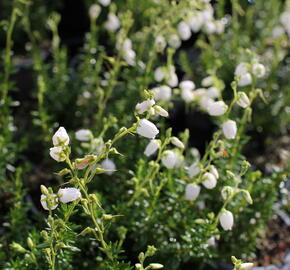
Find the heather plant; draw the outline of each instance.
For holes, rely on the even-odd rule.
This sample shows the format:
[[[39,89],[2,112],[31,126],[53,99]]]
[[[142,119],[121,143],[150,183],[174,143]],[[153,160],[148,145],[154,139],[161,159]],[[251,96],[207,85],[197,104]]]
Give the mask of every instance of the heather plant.
[[[241,3],[235,0],[212,3],[206,0],[160,1],[83,1],[87,9],[88,31],[77,53],[72,55],[69,46],[63,42],[60,31],[61,15],[49,7],[40,1],[14,0],[11,7],[11,14],[2,24],[6,39],[0,76],[1,94],[0,175],[2,208],[0,239],[0,264],[3,269],[121,269],[182,269],[187,264],[193,264],[201,269],[207,264],[217,268],[219,260],[231,260],[236,270],[252,269],[253,264],[242,262],[254,260],[257,243],[267,229],[267,221],[273,216],[273,206],[279,197],[279,190],[289,177],[289,153],[286,148],[279,155],[279,166],[273,166],[271,158],[261,169],[254,161],[255,141],[251,134],[262,134],[264,147],[274,135],[279,138],[287,133],[289,122],[289,84],[287,84],[288,64],[290,4],[272,0]],[[13,39],[20,31],[25,43],[25,57],[29,57],[32,87],[27,94],[30,101],[17,100],[21,85],[17,85],[13,76],[21,72],[15,62]],[[203,115],[214,127],[210,139],[197,149],[193,138],[201,131],[185,128],[179,133],[171,116],[183,106],[186,116],[191,122],[203,121],[190,115]],[[34,11],[43,6],[42,17],[36,26]]]

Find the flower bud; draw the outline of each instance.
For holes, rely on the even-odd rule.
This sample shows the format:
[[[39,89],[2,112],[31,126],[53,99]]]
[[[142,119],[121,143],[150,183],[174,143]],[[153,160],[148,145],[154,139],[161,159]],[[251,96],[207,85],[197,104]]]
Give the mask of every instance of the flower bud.
[[[236,135],[237,131],[237,126],[235,121],[231,120],[227,120],[227,121],[223,123],[222,128],[224,136],[228,139],[234,139]]]
[[[53,144],[55,146],[64,145],[68,145],[70,140],[70,139],[64,127],[60,127],[55,133],[52,138]]]
[[[155,39],[155,45],[159,51],[163,51],[165,49],[166,45],[166,41],[162,35],[158,35]]]
[[[79,189],[75,188],[62,188],[64,189],[59,189],[58,193],[59,199],[62,203],[65,203],[72,202],[80,198],[81,198],[81,194]]]
[[[138,134],[142,136],[150,139],[154,139],[159,132],[159,131],[155,125],[153,123],[146,119],[141,119],[138,124],[137,131]]]
[[[55,160],[58,162],[62,162],[65,161],[66,157],[63,151],[63,148],[60,146],[56,146],[51,148],[50,149],[50,156]]]
[[[191,36],[191,30],[188,24],[183,21],[182,21],[178,24],[177,29],[178,33],[181,39],[185,41],[186,40],[188,40]]]
[[[151,269],[162,269],[164,266],[162,264],[156,263],[150,263],[149,266],[151,266]]]
[[[172,137],[171,139],[171,143],[177,147],[183,149],[185,148],[184,143],[183,145],[183,141],[182,143],[177,137]]]
[[[237,103],[240,107],[245,108],[249,106],[250,105],[250,101],[247,95],[245,94],[247,93],[242,92],[238,92],[238,96]]]
[[[137,113],[142,114],[146,111],[148,111],[155,103],[156,102],[152,99],[150,100],[146,100],[142,102],[137,104],[135,108],[137,112]]]
[[[227,111],[228,107],[223,101],[218,101],[216,102],[210,103],[208,107],[207,108],[209,114],[213,116],[218,116],[222,115]]]
[[[230,211],[224,210],[223,210],[222,214],[220,216],[219,220],[221,225],[224,230],[231,230],[233,226],[234,222],[234,218],[232,213]]]
[[[141,270],[143,268],[141,264],[140,263],[136,263],[135,266],[136,270]]]
[[[185,192],[185,196],[186,200],[194,201],[199,196],[200,190],[200,186],[195,184],[193,184],[191,183],[186,186]]]
[[[93,138],[92,132],[88,129],[81,129],[79,130],[75,133],[75,135],[77,140],[82,141],[91,141],[89,140]]]
[[[177,157],[174,151],[170,150],[168,150],[163,152],[162,162],[163,164],[166,168],[170,169],[174,168],[175,165],[177,160]]]
[[[20,253],[25,253],[28,251],[24,248],[19,244],[15,242],[13,242],[10,246],[11,248]]]
[[[158,140],[152,139],[154,140],[151,140],[145,149],[144,154],[148,157],[152,155],[157,151],[160,146],[160,142]]]
[[[209,172],[206,172],[203,176],[203,180],[202,184],[208,189],[212,189],[215,188],[216,184],[217,184],[217,180],[215,176],[213,176],[215,175]]]
[[[168,117],[169,115],[167,111],[160,106],[159,105],[155,105],[157,106],[154,106],[155,112],[159,115],[163,117]]]
[[[101,164],[102,169],[108,170],[105,173],[105,174],[110,175],[111,175],[115,172],[113,171],[116,171],[116,167],[115,163],[111,160],[107,158],[108,159],[103,160]]]

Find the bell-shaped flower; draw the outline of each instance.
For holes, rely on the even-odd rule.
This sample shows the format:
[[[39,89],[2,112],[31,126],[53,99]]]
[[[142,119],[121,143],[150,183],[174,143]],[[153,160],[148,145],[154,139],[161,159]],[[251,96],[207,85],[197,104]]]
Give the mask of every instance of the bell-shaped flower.
[[[142,136],[150,139],[154,139],[159,132],[158,128],[153,123],[146,119],[141,119],[138,124],[137,131],[138,134]]]
[[[65,161],[66,157],[63,151],[63,148],[60,146],[56,146],[51,148],[50,149],[50,156],[55,160],[58,162],[62,162]]]
[[[177,30],[179,35],[181,39],[185,41],[189,39],[191,36],[191,30],[188,24],[183,21],[181,21],[178,25]]]
[[[101,162],[101,166],[103,170],[104,169],[106,170],[105,174],[110,175],[111,175],[116,171],[116,167],[115,163],[111,160],[107,158],[108,159],[106,159]]]
[[[175,152],[171,150],[167,150],[163,152],[162,163],[166,168],[171,169],[175,167],[177,159],[177,156]]]
[[[186,200],[194,201],[199,196],[200,190],[201,189],[200,186],[192,183],[191,183],[187,185],[185,191],[185,196]]]
[[[113,13],[109,13],[108,16],[107,21],[106,21],[104,26],[106,30],[111,31],[109,32],[114,32],[118,30],[120,27],[120,21],[118,17]]]
[[[204,187],[208,189],[212,189],[215,188],[215,187],[217,183],[217,179],[214,174],[210,173],[211,172],[206,172],[203,176],[203,181],[202,183]]]
[[[67,133],[65,128],[63,127],[59,127],[59,128],[55,133],[52,138],[53,144],[54,146],[63,145],[68,145],[70,141],[70,139]]]
[[[224,230],[231,230],[233,226],[234,222],[234,218],[232,213],[230,211],[224,210],[223,211],[220,216],[219,220],[221,225]]]
[[[247,95],[245,94],[247,93],[242,92],[238,92],[238,96],[237,103],[240,107],[245,108],[246,108],[250,105],[250,101]]]
[[[53,210],[57,208],[58,204],[58,198],[56,194],[47,194],[49,195],[42,194],[40,200],[42,206],[45,210],[49,210],[50,207],[50,210]]]
[[[77,140],[82,141],[90,141],[93,137],[92,132],[88,129],[81,129],[79,130],[75,133],[75,135]]]
[[[227,121],[223,123],[222,128],[224,136],[228,139],[234,139],[236,137],[237,131],[237,126],[235,121],[231,120],[227,120]]]
[[[222,115],[227,111],[228,107],[223,101],[216,101],[218,102],[214,102],[210,104],[207,108],[209,114],[213,116],[218,116]]]
[[[165,102],[170,101],[172,93],[172,89],[168,86],[167,85],[163,85],[159,87],[157,87],[152,89],[154,93],[154,99],[157,101],[161,101]]]
[[[148,111],[155,103],[156,102],[152,99],[150,100],[146,100],[142,102],[137,104],[135,108],[137,112],[137,113],[142,114],[146,111]]]
[[[59,200],[63,203],[73,202],[74,201],[80,198],[81,198],[81,194],[79,189],[75,188],[61,188],[63,189],[59,189],[58,194]]]
[[[145,149],[144,154],[148,157],[152,155],[159,149],[160,145],[160,141],[158,140],[152,139],[154,140],[151,140],[148,144]]]

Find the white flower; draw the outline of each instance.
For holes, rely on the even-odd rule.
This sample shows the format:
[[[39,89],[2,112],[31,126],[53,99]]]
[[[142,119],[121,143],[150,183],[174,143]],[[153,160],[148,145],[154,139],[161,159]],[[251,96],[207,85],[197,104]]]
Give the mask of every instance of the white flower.
[[[210,246],[215,246],[215,238],[216,237],[212,236],[207,240],[207,244]]]
[[[154,270],[161,269],[164,267],[162,264],[156,263],[150,263],[151,269],[156,269]]]
[[[184,147],[183,141],[182,143],[177,137],[172,137],[171,139],[171,143],[177,147],[183,149],[184,149],[185,145]]]
[[[275,26],[272,31],[272,37],[274,38],[278,38],[285,34],[285,31],[283,27],[279,25],[277,26]]]
[[[111,1],[112,0],[99,0],[99,3],[104,6],[106,6],[110,5]]]
[[[129,65],[134,66],[135,66],[136,62],[135,63],[136,54],[134,50],[130,49],[128,50],[123,51],[123,55],[124,59]]]
[[[162,160],[163,165],[167,168],[170,169],[174,168],[175,164],[176,166],[177,157],[175,152],[170,150],[166,150],[168,151],[164,151],[163,155]]]
[[[208,7],[201,12],[201,13],[203,17],[204,22],[210,21],[213,17],[214,10],[213,10],[212,6],[206,6]]]
[[[199,105],[205,110],[207,110],[210,105],[214,103],[214,100],[206,95],[205,93],[204,95],[202,95],[199,101]]]
[[[191,102],[194,98],[194,92],[192,90],[188,89],[181,89],[181,96],[184,101],[188,103],[189,102]]]
[[[82,141],[88,141],[92,138],[93,138],[92,132],[88,129],[81,129],[79,130],[75,133],[76,137],[77,140]]]
[[[201,85],[204,87],[208,87],[212,85],[213,83],[213,78],[210,76],[209,76],[205,78],[201,81]]]
[[[173,34],[169,36],[168,39],[168,44],[172,47],[176,49],[178,49],[181,45],[181,41],[178,35],[174,34]]]
[[[188,40],[191,36],[191,30],[189,26],[183,21],[181,21],[178,25],[177,30],[179,35],[182,40]]]
[[[215,20],[215,30],[217,34],[221,34],[223,33],[225,29],[225,25],[221,20],[217,20],[216,22]]]
[[[172,87],[176,87],[178,84],[178,78],[175,72],[175,68],[174,67],[170,67],[167,77],[167,80],[166,81],[168,85]]]
[[[162,85],[162,86],[152,89],[154,93],[154,99],[158,101],[161,101],[166,102],[170,100],[171,99],[172,91],[170,87],[166,85]]]
[[[140,114],[144,113],[144,112],[149,110],[155,103],[156,102],[152,99],[150,100],[146,100],[142,102],[137,104],[135,108],[138,113]]]
[[[55,146],[57,146],[61,144],[66,145],[68,145],[70,141],[70,139],[64,127],[60,127],[55,133],[52,138],[53,144]]]
[[[186,185],[185,194],[186,201],[187,200],[191,200],[189,201],[197,200],[195,199],[199,196],[200,190],[200,186],[195,184],[191,184],[193,183]]]
[[[200,169],[198,165],[198,163],[194,163],[189,167],[188,168],[188,174],[190,178],[192,178],[199,174],[200,173]]]
[[[217,180],[219,178],[219,174],[218,171],[214,165],[211,165],[210,168],[210,173],[214,175]]]
[[[187,21],[191,29],[194,33],[197,33],[201,28],[204,22],[202,14],[199,12],[198,12],[195,14],[191,17],[190,17],[188,21]]]
[[[195,87],[195,85],[193,81],[187,80],[183,80],[185,81],[180,82],[179,86],[181,90],[186,89],[193,90]]]
[[[169,115],[167,111],[160,106],[159,105],[156,105],[155,107],[154,105],[154,109],[157,114],[163,117],[168,117]]]
[[[221,194],[223,199],[226,200],[234,193],[234,189],[230,186],[226,186],[222,188]]]
[[[48,197],[49,196],[49,197],[51,201],[51,206],[50,204],[51,210],[52,210],[56,209],[58,205],[58,199],[56,194],[52,194],[48,195],[48,196],[46,195],[42,194],[40,200],[42,206],[45,210],[49,210],[48,203],[47,204]]]
[[[105,25],[105,29],[111,32],[115,32],[120,26],[120,21],[118,17],[113,13],[109,13],[108,15],[107,22],[106,20],[104,27]]]
[[[50,148],[50,156],[55,160],[59,162],[61,162],[65,161],[66,158],[64,152],[63,153],[63,148],[60,146],[57,146]]]
[[[248,73],[248,67],[247,63],[243,62],[239,64],[238,65],[235,70],[235,74],[236,76],[240,76],[245,74]]]
[[[163,51],[164,50],[166,46],[166,42],[165,38],[161,35],[158,35],[155,40],[155,44],[160,51]]]
[[[159,67],[155,69],[154,74],[154,79],[158,82],[162,81],[165,77],[165,72],[163,67]]]
[[[150,141],[148,145],[147,145],[145,149],[144,154],[148,157],[152,155],[159,149],[160,145],[160,141],[154,139]]]
[[[153,123],[146,119],[141,119],[139,122],[137,129],[137,133],[142,136],[150,139],[154,139],[159,132],[159,131],[155,125]]]
[[[90,6],[89,11],[89,16],[94,19],[96,19],[99,15],[101,11],[101,7],[99,5],[95,4],[94,4]]]
[[[252,67],[252,71],[253,73],[257,78],[261,78],[265,76],[266,70],[264,65],[260,63],[254,63]]]
[[[208,189],[212,189],[215,188],[216,184],[217,184],[217,180],[214,174],[210,173],[211,172],[206,172],[203,176],[203,180],[202,184]]]
[[[108,159],[103,160],[101,163],[101,167],[106,170],[108,171],[104,172],[109,175],[112,175],[116,169],[116,167],[115,163],[111,160],[107,158]]]
[[[287,29],[289,29],[290,25],[290,11],[284,11],[280,16],[280,21],[283,26]]]
[[[219,90],[215,87],[211,87],[207,89],[206,95],[210,98],[217,98],[219,95]]]
[[[237,126],[235,121],[231,120],[227,120],[227,121],[223,123],[222,128],[224,136],[228,139],[234,139],[236,135],[237,131]]]
[[[253,268],[254,264],[252,263],[243,263],[241,264],[239,269],[242,270],[249,270]]]
[[[59,199],[62,203],[65,203],[72,202],[80,198],[81,198],[81,194],[79,189],[75,188],[62,188],[64,189],[59,189],[58,193]]]
[[[204,26],[204,30],[206,34],[210,35],[215,33],[216,31],[216,25],[213,21],[209,21],[205,23]]]
[[[198,149],[196,148],[192,148],[190,149],[190,153],[195,159],[199,160],[200,158],[200,154]]]
[[[224,230],[231,230],[233,226],[234,222],[234,218],[232,213],[230,211],[224,210],[220,216],[219,220],[221,225]]]
[[[250,105],[250,101],[247,95],[245,94],[247,93],[242,92],[238,92],[238,96],[237,103],[240,107],[245,108],[249,106]]]
[[[222,115],[227,111],[228,107],[223,101],[216,101],[218,102],[214,102],[210,104],[209,105],[207,108],[209,114],[213,116],[218,116]]]
[[[252,77],[250,73],[246,73],[242,75],[239,78],[238,86],[242,87],[245,86],[246,86],[252,83]]]
[[[179,153],[175,151],[174,152],[176,159],[175,163],[174,168],[179,168],[183,165],[184,159],[183,155],[182,155]]]

